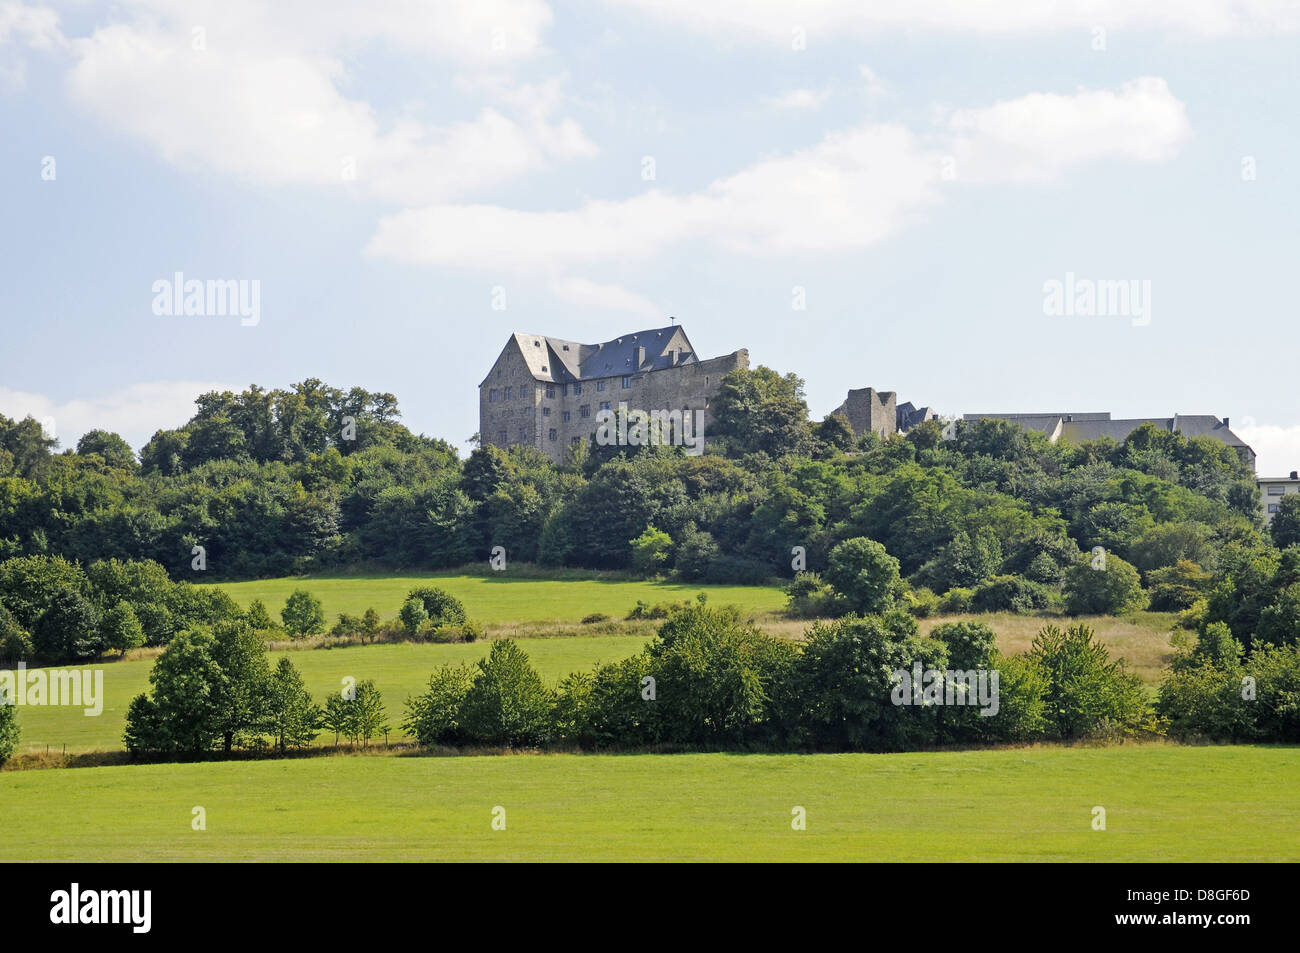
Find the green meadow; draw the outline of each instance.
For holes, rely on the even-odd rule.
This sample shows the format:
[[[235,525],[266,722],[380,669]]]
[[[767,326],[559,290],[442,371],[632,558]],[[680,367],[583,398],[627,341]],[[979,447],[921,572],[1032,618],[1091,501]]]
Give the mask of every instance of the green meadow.
[[[1103,748],[1061,747],[876,755],[509,755],[461,757],[361,755],[253,761],[0,772],[1,860],[126,861],[740,860],[933,861],[1300,861],[1300,815],[1294,810],[1300,781],[1300,748],[1125,745]],[[205,810],[206,830],[191,829],[194,807]],[[796,806],[806,813],[806,830],[791,827]],[[1093,830],[1095,807],[1105,808],[1105,830]],[[505,830],[491,828],[495,808],[504,808]]]
[[[359,615],[372,606],[384,619],[396,616],[409,591],[417,586],[432,585],[444,589],[462,601],[472,619],[487,624],[559,621],[576,621],[591,613],[603,613],[617,619],[625,617],[639,600],[651,603],[684,601],[704,591],[712,604],[734,604],[758,614],[783,609],[787,598],[777,587],[690,585],[677,583],[594,578],[587,574],[573,574],[573,578],[538,578],[531,574],[493,573],[485,569],[483,575],[454,573],[407,576],[376,575],[308,576],[220,584],[243,608],[259,598],[276,617],[292,591],[304,588],[320,599],[331,624],[341,612]]]

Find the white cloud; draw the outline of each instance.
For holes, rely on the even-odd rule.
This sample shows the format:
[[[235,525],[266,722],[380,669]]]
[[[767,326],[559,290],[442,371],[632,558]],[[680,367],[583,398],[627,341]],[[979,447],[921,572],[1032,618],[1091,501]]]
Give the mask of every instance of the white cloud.
[[[795,89],[780,95],[763,98],[763,103],[771,108],[787,110],[817,110],[826,102],[830,94],[829,90],[816,91],[805,89]]]
[[[634,8],[667,23],[730,42],[739,37],[779,43],[789,50],[795,29],[804,30],[809,46],[845,35],[865,36],[904,31],[927,31],[947,33],[1029,35],[1072,30],[1087,32],[1097,25],[1109,30],[1149,30],[1202,37],[1292,32],[1300,28],[1300,8],[1291,0],[1094,0],[1087,2],[1051,2],[1047,0],[793,0],[629,0],[605,0],[609,5]]]
[[[1269,477],[1285,476],[1294,470],[1300,470],[1300,425],[1279,425],[1259,424],[1250,421],[1232,427],[1233,431],[1256,452],[1256,471],[1260,476]]]
[[[583,277],[554,278],[550,283],[550,290],[557,298],[584,309],[599,311],[620,311],[648,318],[663,318],[664,312],[647,299],[616,284],[599,284]]]
[[[264,185],[354,186],[364,193],[401,205],[448,201],[544,167],[550,160],[589,156],[597,150],[575,121],[555,116],[563,104],[558,80],[525,85],[509,79],[512,65],[537,53],[552,14],[541,0],[444,0],[434,4],[397,0],[386,4],[281,2],[136,0],[88,36],[66,40],[74,61],[69,77],[71,98],[104,123],[148,143],[169,163],[208,168]],[[427,55],[454,67],[503,74],[480,89],[495,97],[465,118],[437,124],[411,114],[383,122],[367,100],[349,95],[352,56],[374,41],[388,49]]]
[[[79,437],[94,428],[117,432],[138,451],[158,429],[171,429],[183,425],[195,412],[194,401],[201,393],[236,389],[227,384],[191,381],[155,381],[137,384],[96,397],[58,401],[43,395],[0,387],[0,413],[17,420],[31,415],[40,422],[52,417],[54,435],[59,439],[61,448],[74,448]]]
[[[1174,97],[1163,78],[1145,77],[1124,84],[1117,90],[1080,90],[1075,94],[1036,93],[983,108],[957,111],[950,116],[949,127],[957,135],[952,149],[957,179],[976,182],[1025,181],[1055,181],[1071,166],[1103,159],[1163,161],[1173,158],[1192,134],[1184,104]]]
[[[1109,158],[1156,162],[1171,157],[1190,132],[1182,105],[1159,79],[1142,79],[1124,85],[1116,92],[1082,90],[1073,95],[1035,94],[986,108],[943,115],[939,127],[922,137],[900,125],[872,124],[828,135],[811,148],[756,163],[697,192],[680,195],[656,190],[621,201],[589,201],[574,210],[522,211],[491,205],[441,205],[384,216],[367,249],[368,254],[415,262],[492,270],[556,270],[603,261],[644,259],[692,240],[751,256],[839,252],[866,247],[917,220],[941,201],[944,158],[956,156],[958,182],[1048,180],[1077,163]]]

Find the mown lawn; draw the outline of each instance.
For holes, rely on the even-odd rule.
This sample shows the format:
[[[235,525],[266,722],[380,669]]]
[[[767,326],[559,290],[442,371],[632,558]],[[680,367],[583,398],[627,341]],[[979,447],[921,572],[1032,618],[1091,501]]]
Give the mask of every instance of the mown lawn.
[[[1300,748],[1184,747],[1158,744],[879,755],[537,755],[462,757],[341,756],[290,760],[25,771],[0,773],[0,860],[122,861],[155,860],[285,861],[318,860],[521,860],[1160,861],[1300,861],[1300,817],[1294,808],[1300,780]],[[206,831],[190,829],[195,806],[206,811]],[[806,810],[807,830],[792,830],[792,809]],[[1094,806],[1106,809],[1106,830],[1092,829]],[[495,807],[505,808],[506,830],[491,829]]]
[[[784,593],[776,587],[687,585],[675,583],[577,578],[551,579],[491,572],[485,568],[483,576],[459,573],[412,576],[306,576],[220,584],[244,608],[259,598],[276,618],[291,592],[304,588],[321,600],[328,620],[332,623],[342,611],[359,615],[372,606],[385,618],[395,617],[411,588],[432,584],[451,593],[464,603],[471,618],[485,624],[565,620],[576,621],[591,613],[604,613],[616,619],[624,618],[637,602],[680,602],[705,591],[711,604],[735,604],[755,613],[769,613],[785,607]]]

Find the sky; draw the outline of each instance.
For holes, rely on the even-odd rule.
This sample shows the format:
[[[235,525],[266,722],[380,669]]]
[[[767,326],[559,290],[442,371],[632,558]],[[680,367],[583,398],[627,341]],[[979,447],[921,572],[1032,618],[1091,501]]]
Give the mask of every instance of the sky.
[[[1256,449],[1263,476],[1300,469],[1296,272],[1300,155],[1300,6],[1289,0],[876,0],[571,0],[368,1],[137,0],[0,3],[0,414],[43,418],[66,448],[92,427],[118,431],[138,450],[157,429],[183,425],[204,390],[286,386],[310,378],[396,394],[407,427],[465,448],[477,427],[477,386],[514,330],[594,343],[677,320],[704,358],[748,347],[751,363],[801,375],[815,420],[837,407],[848,389],[871,386],[944,413],[1109,411],[1117,417],[1217,414]],[[246,307],[206,300],[167,314],[178,272],[184,282],[235,282]]]

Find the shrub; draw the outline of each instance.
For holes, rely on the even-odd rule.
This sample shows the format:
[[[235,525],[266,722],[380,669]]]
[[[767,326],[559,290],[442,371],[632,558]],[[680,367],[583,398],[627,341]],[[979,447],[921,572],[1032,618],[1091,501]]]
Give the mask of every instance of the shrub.
[[[581,620],[581,624],[591,624],[609,621],[611,617],[606,614],[597,612],[586,615]]]
[[[431,620],[422,600],[413,596],[404,602],[399,612],[399,617],[407,634],[413,637],[419,636],[423,627]]]
[[[1049,590],[1044,586],[1019,576],[1003,575],[990,578],[975,589],[971,599],[971,608],[978,612],[992,612],[1005,611],[1023,614],[1047,607],[1050,601]]]
[[[1060,738],[1073,739],[1105,729],[1133,732],[1147,723],[1148,711],[1140,678],[1124,671],[1123,660],[1111,660],[1104,645],[1094,641],[1092,631],[1088,626],[1080,624],[1063,631],[1054,625],[1046,625],[1033,640],[1029,657],[1040,666],[1047,680],[1048,714]]]
[[[428,640],[435,643],[470,643],[482,638],[482,631],[475,623],[467,622],[459,624],[445,623],[438,625],[434,625],[431,619],[425,624],[433,626],[427,634]]]
[[[22,627],[4,605],[0,601],[0,662],[11,664],[31,658],[34,653],[34,649],[30,636]]]
[[[922,587],[915,589],[911,589],[904,593],[903,600],[903,608],[916,618],[927,618],[939,612],[939,597],[928,588]]]
[[[648,526],[638,537],[629,541],[633,568],[638,572],[644,574],[654,574],[660,572],[667,565],[672,544],[672,539],[668,534],[652,526]]]
[[[1147,604],[1147,597],[1141,586],[1140,576],[1134,567],[1115,555],[1106,553],[1104,568],[1093,568],[1091,557],[1085,556],[1067,570],[1063,588],[1067,610],[1072,615],[1101,614],[1122,614],[1144,608]]]
[[[124,655],[129,650],[142,646],[145,641],[145,633],[131,606],[124,601],[119,603],[104,615],[101,621],[101,630],[106,647],[120,652]]]
[[[1188,560],[1178,560],[1174,565],[1152,570],[1148,575],[1150,598],[1150,608],[1155,611],[1177,612],[1191,608],[1201,599],[1208,588],[1211,576],[1195,563]]]
[[[946,592],[939,600],[939,611],[946,615],[967,613],[972,611],[974,592],[973,588],[955,587]]]
[[[901,589],[899,561],[887,553],[883,545],[865,537],[856,537],[841,542],[830,551],[826,576],[835,591],[845,599],[852,610],[864,615],[880,613],[892,607]]]
[[[407,600],[416,599],[420,600],[428,617],[438,623],[462,624],[468,619],[463,605],[458,599],[441,589],[433,587],[419,587],[408,592]]]
[[[453,745],[463,740],[460,725],[460,712],[473,682],[475,669],[463,663],[459,665],[444,665],[431,675],[426,690],[421,694],[407,701],[407,715],[403,725],[404,730],[422,745]]]
[[[6,703],[0,698],[0,765],[4,764],[13,754],[16,750],[20,735],[20,729],[17,722],[16,705]]]
[[[832,587],[815,572],[798,572],[793,580],[785,588],[787,599],[787,613],[798,618],[809,618],[832,617],[842,615],[847,610],[843,600],[836,594]]]

